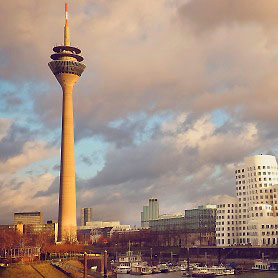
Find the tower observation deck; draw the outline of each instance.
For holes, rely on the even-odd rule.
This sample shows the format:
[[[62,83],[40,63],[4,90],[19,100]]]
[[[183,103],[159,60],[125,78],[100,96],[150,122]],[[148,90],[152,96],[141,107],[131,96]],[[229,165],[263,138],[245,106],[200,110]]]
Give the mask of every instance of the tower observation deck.
[[[74,86],[80,77],[86,67],[82,62],[84,58],[80,55],[81,50],[70,45],[70,34],[68,22],[68,6],[66,3],[65,8],[64,45],[54,47],[53,50],[55,53],[51,55],[52,61],[48,63],[49,67],[62,87],[63,95],[62,126],[61,153],[60,178],[59,203],[58,228],[58,241],[68,241],[72,242],[77,240],[76,233],[76,194],[75,173],[74,150],[74,124],[73,107],[72,94]]]

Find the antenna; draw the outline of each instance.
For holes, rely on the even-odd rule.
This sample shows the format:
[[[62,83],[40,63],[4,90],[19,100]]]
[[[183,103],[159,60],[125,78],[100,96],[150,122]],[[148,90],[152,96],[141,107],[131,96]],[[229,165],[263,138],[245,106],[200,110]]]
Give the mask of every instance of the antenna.
[[[65,26],[68,26],[68,3],[65,3]]]
[[[68,23],[68,3],[65,3],[65,20],[64,35],[64,45],[66,46],[70,46],[70,33]]]

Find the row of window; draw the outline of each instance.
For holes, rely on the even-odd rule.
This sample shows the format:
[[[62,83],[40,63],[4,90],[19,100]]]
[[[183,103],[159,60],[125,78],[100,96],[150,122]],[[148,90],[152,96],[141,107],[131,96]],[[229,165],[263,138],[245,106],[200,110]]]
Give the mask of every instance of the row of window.
[[[266,224],[262,224],[261,227],[263,229],[269,229],[269,228],[271,229],[276,228],[274,229],[278,229],[278,224],[270,224],[272,225]]]
[[[263,184],[258,184],[260,185],[255,184],[249,185],[245,187],[246,186],[242,186],[236,187],[236,190],[243,190],[247,189],[256,188],[261,187],[259,188],[266,187],[267,187],[268,184],[266,182],[263,186]],[[276,192],[276,188],[273,188],[273,192]],[[272,183],[270,183],[269,186],[272,186]],[[272,189],[270,189],[270,194],[272,191]],[[278,188],[277,191],[278,193]]]
[[[263,169],[268,169],[277,170],[278,168],[274,166],[257,166],[257,167],[258,170]],[[235,174],[242,173],[246,172],[245,171],[244,169],[237,169],[239,170],[235,170]],[[254,166],[252,167],[247,167],[247,171],[252,171],[256,170],[256,167]]]
[[[258,181],[255,177],[254,179],[251,179],[247,180],[247,183],[260,182],[263,181],[272,181],[270,182],[274,181],[278,181],[278,178],[270,178],[266,179],[268,178],[265,178],[261,179],[263,178],[258,178]],[[244,179],[243,181],[236,181],[236,185],[243,184],[245,184],[246,183]],[[273,183],[268,184],[271,186],[272,184]],[[265,185],[267,185],[266,183]]]
[[[237,210],[232,210],[228,209],[227,212],[228,213],[235,213],[233,212],[237,213]],[[225,213],[225,210],[217,210],[218,215],[220,213]]]
[[[252,173],[248,173],[247,177],[248,176],[249,177],[256,176],[260,175],[258,176],[263,175],[278,175],[278,172],[254,172]],[[242,179],[244,176],[245,175],[242,175]]]
[[[274,166],[257,166],[257,169],[272,169],[276,170],[278,168]],[[247,167],[247,171],[251,171],[256,170],[256,167],[254,166],[252,167]]]
[[[225,208],[225,205],[227,205],[227,207],[237,207],[237,204],[220,204],[216,206],[218,207],[216,208]]]

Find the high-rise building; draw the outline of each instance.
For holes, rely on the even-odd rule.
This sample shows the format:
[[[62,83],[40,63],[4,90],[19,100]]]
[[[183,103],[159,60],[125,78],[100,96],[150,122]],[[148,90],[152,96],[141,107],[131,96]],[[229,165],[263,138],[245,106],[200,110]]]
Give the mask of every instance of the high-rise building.
[[[92,208],[81,208],[81,226],[85,226],[86,224],[86,222],[90,222],[94,221],[92,219]]]
[[[274,245],[278,245],[278,172],[276,158],[270,155],[256,155],[245,159],[244,163],[238,166],[235,171],[236,195],[236,200],[222,202],[217,205],[216,236],[217,245],[222,246],[238,244],[243,245],[251,245],[255,246]]]
[[[14,225],[21,224],[42,224],[43,222],[42,217],[42,213],[39,211],[35,212],[20,212],[14,213]]]
[[[64,39],[64,45],[54,47],[53,50],[55,53],[51,55],[52,61],[48,64],[53,73],[60,84],[63,92],[62,129],[61,152],[60,179],[59,204],[58,229],[58,241],[76,241],[76,196],[75,173],[74,150],[74,126],[73,105],[72,94],[74,86],[85,69],[85,65],[82,63],[83,57],[79,55],[81,50],[70,45],[70,34],[68,22],[68,6],[66,3],[65,16]]]
[[[150,198],[149,201],[149,205],[147,206],[143,206],[143,210],[141,213],[141,227],[149,227],[149,220],[154,220],[159,218],[159,203],[158,199],[154,198]]]

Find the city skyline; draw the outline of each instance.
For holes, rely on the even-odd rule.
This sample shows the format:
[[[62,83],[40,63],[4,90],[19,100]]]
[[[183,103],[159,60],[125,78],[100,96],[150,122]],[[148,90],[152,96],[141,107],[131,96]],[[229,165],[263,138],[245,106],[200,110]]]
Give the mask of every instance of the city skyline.
[[[252,6],[245,0],[239,3],[229,0],[222,6],[219,0],[212,0],[208,6],[205,1],[161,0],[129,0],[124,2],[84,0],[79,2],[69,1],[72,42],[80,48],[86,60],[87,68],[74,95],[75,129],[75,148],[77,183],[77,212],[83,207],[92,207],[97,220],[119,219],[123,223],[140,224],[140,210],[147,200],[153,196],[159,199],[161,211],[172,213],[201,204],[219,200],[221,195],[234,195],[234,166],[248,156],[261,153],[277,155],[277,134],[276,130],[278,53],[278,3],[271,1],[254,0]],[[61,44],[63,20],[62,13],[64,2],[44,1],[15,1],[8,3],[0,3],[2,23],[0,49],[0,92],[2,97],[0,101],[0,223],[11,223],[14,211],[42,211],[45,219],[57,219],[60,162],[61,96],[55,80],[47,67],[49,53],[54,43]]]

